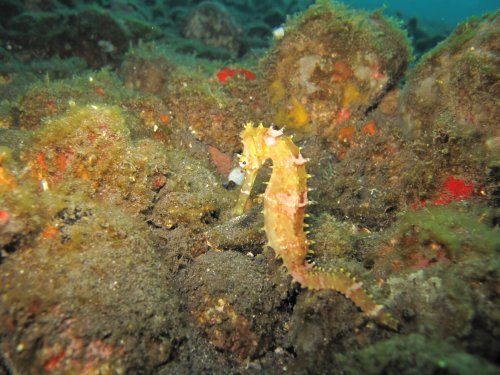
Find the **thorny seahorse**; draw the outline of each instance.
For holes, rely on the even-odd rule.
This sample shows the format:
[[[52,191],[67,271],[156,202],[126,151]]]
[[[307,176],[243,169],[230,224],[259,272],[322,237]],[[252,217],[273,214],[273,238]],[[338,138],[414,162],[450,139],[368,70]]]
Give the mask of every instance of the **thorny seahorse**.
[[[234,213],[238,215],[242,214],[244,210],[258,171],[268,159],[272,159],[272,173],[264,194],[264,227],[267,237],[269,246],[273,248],[277,256],[282,258],[284,264],[295,281],[299,282],[301,286],[316,290],[323,289],[333,289],[345,295],[367,315],[373,318],[377,322],[392,329],[397,330],[398,322],[386,310],[384,306],[376,303],[366,291],[362,288],[362,284],[343,271],[325,271],[312,265],[307,260],[309,245],[313,242],[308,240],[304,228],[305,209],[308,204],[308,194],[307,179],[311,176],[306,173],[305,165],[308,160],[301,155],[300,150],[293,142],[291,137],[284,137],[282,131],[265,127],[261,124],[255,128],[252,123],[247,123],[241,134],[244,149],[240,159],[240,165],[245,171],[245,177],[237,204],[234,209]]]

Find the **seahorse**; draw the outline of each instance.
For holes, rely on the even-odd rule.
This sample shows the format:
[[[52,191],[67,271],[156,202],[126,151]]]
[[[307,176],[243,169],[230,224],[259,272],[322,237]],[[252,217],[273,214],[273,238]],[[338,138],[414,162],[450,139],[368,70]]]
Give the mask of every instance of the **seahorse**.
[[[307,258],[312,241],[307,239],[307,233],[304,229],[305,210],[309,202],[307,181],[311,176],[305,171],[308,160],[301,155],[299,147],[295,145],[291,137],[284,136],[282,130],[265,127],[261,124],[255,128],[252,123],[247,123],[241,133],[243,149],[239,162],[245,172],[245,176],[237,203],[234,209],[234,214],[239,215],[243,213],[259,170],[269,158],[272,162],[272,173],[264,194],[264,227],[269,245],[282,260],[294,280],[304,287],[315,290],[332,289],[339,292],[348,298],[366,314],[380,324],[397,331],[398,322],[386,309],[383,305],[377,304],[356,279],[343,270],[325,271],[308,262]]]

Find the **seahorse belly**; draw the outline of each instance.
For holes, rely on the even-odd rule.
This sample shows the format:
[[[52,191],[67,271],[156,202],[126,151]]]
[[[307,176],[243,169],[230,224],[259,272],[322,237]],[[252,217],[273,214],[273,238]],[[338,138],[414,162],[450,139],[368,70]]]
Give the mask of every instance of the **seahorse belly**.
[[[292,264],[296,263],[300,264],[304,262],[308,249],[305,245],[306,237],[303,228],[303,223],[307,201],[307,191],[299,185],[302,183],[299,180],[294,183],[287,182],[288,188],[285,190],[279,190],[279,180],[288,177],[276,175],[280,178],[273,177],[280,172],[274,166],[273,176],[270,180],[264,196],[264,223],[269,246],[273,248],[278,255]]]

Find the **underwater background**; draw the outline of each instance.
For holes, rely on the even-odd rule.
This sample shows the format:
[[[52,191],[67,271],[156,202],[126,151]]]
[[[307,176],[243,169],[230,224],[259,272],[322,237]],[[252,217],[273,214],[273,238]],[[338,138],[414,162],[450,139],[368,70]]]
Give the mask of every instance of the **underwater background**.
[[[497,10],[498,4],[493,0],[460,0],[456,1],[452,0],[421,1],[389,0],[385,1],[369,0],[352,0],[344,2],[353,8],[360,8],[372,10],[382,7],[386,7],[388,13],[393,15],[399,13],[406,15],[408,17],[416,17],[422,19],[444,22],[449,27],[453,27],[459,22],[472,16],[478,16],[488,12]]]
[[[500,14],[497,1],[380,1],[276,0],[272,1],[50,0],[0,0],[0,375],[55,374],[500,374]]]

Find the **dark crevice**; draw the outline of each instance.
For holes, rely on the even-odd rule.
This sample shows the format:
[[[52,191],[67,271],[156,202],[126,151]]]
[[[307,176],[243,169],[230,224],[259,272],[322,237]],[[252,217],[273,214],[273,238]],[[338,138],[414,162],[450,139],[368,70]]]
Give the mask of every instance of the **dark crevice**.
[[[13,253],[20,247],[21,243],[21,236],[14,236],[12,240],[8,243],[3,246],[0,251],[0,263],[1,265],[6,257],[4,256]]]

